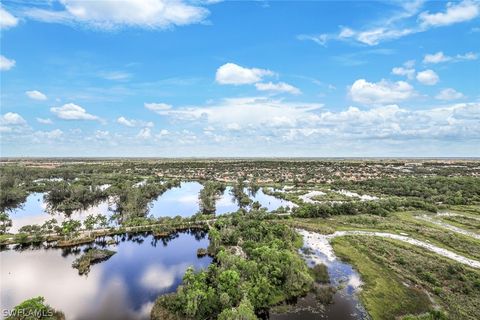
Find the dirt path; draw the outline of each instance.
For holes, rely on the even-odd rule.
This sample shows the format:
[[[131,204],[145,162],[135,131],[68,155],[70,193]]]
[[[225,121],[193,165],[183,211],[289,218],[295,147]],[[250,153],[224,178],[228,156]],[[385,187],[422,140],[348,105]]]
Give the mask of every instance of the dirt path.
[[[431,223],[446,229],[450,231],[464,235],[480,240],[480,235],[474,232],[460,228],[456,226],[447,223],[436,219],[434,217],[427,215],[421,215],[419,216],[415,216],[415,218],[423,220]],[[440,216],[440,214],[437,215]]]
[[[423,241],[417,240],[407,236],[389,233],[368,231],[337,231],[332,234],[322,236],[329,240],[341,236],[355,235],[374,236],[402,241],[412,245],[418,246],[440,255],[448,258],[471,267],[480,269],[480,261],[479,261],[465,257],[448,250]]]

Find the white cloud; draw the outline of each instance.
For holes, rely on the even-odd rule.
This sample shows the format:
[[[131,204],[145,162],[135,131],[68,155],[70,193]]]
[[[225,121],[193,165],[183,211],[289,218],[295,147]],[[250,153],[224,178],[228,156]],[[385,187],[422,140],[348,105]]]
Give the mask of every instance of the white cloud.
[[[147,122],[140,120],[128,119],[122,116],[118,118],[117,119],[117,123],[130,127],[152,127],[154,126],[153,122]]]
[[[9,59],[2,55],[0,55],[0,70],[3,71],[7,71],[14,67],[16,63],[16,61],[12,59]]]
[[[379,83],[371,83],[363,79],[357,79],[352,85],[349,90],[349,94],[353,101],[365,104],[385,104],[398,102],[412,98],[415,94],[414,88],[408,83],[404,81],[398,81],[393,83],[382,79]]]
[[[373,29],[365,31],[359,32],[356,35],[356,40],[360,42],[371,46],[376,45],[383,41],[387,40],[396,39],[416,32],[412,29],[398,29],[376,28],[378,29]]]
[[[147,127],[148,128],[142,128],[139,132],[136,137],[140,139],[147,139],[151,138],[152,134],[151,133],[151,129]]]
[[[172,109],[172,106],[168,104],[164,103],[144,103],[145,108],[154,112],[161,115],[162,115],[169,111],[168,110]]]
[[[421,83],[427,85],[434,85],[439,82],[439,77],[434,71],[429,69],[429,70],[422,71],[417,73],[416,79]]]
[[[441,100],[454,100],[463,98],[465,96],[460,92],[459,92],[452,88],[447,88],[440,91],[440,93],[434,98]]]
[[[426,31],[431,28],[438,27],[468,21],[473,19],[479,15],[479,5],[478,1],[465,0],[459,3],[448,2],[445,12],[431,14],[428,12],[419,13],[425,1],[423,0],[415,0],[411,1],[390,1],[390,5],[398,7],[390,17],[380,19],[371,23],[367,27],[356,30],[341,25],[339,32],[330,34],[312,35],[300,35],[296,37],[300,40],[311,40],[325,47],[328,40],[352,41],[371,46],[375,46],[384,41],[397,39],[409,35]]]
[[[227,124],[226,129],[233,131],[237,131],[241,130],[241,126],[238,123],[234,122],[235,123],[231,123]]]
[[[43,93],[39,91],[35,90],[31,90],[33,91],[26,91],[25,93],[30,99],[37,100],[47,100],[47,96]]]
[[[1,116],[0,120],[0,124],[3,125],[12,125],[17,126],[15,125],[22,126],[27,124],[27,123],[25,119],[20,115],[17,113],[12,112],[8,112]]]
[[[35,134],[37,138],[50,139],[56,139],[60,138],[64,135],[63,131],[59,129],[54,129],[56,130],[46,131],[39,131],[35,132]]]
[[[244,98],[224,99],[218,104],[202,107],[191,107],[177,108],[166,111],[164,115],[172,117],[178,120],[199,122],[211,128],[216,127],[228,128],[233,129],[237,127],[252,129],[257,128],[273,127],[280,123],[282,119],[291,119],[287,122],[292,125],[309,121],[316,116],[310,112],[322,108],[321,104],[306,103],[284,102],[280,100],[261,97],[255,97],[251,98]],[[278,119],[274,121],[271,119]]]
[[[170,132],[166,129],[162,129],[156,136],[156,138],[160,139],[170,134]]]
[[[237,85],[248,84],[252,84],[260,81],[266,76],[271,76],[275,74],[272,71],[264,69],[252,68],[246,68],[233,63],[226,63],[218,68],[216,72],[216,81],[221,84],[230,84]]]
[[[451,2],[447,3],[446,12],[432,13],[432,14],[427,11],[420,14],[419,19],[423,27],[434,27],[451,25],[451,24],[468,21],[474,19],[480,14],[479,3],[476,1],[465,0],[459,3]]]
[[[408,60],[410,61],[406,61],[403,65],[403,67],[394,67],[392,70],[392,74],[401,76],[405,76],[409,79],[413,79],[415,75],[415,70],[413,67],[415,63],[415,61],[413,60]]]
[[[101,119],[97,116],[87,113],[85,109],[73,103],[67,103],[60,107],[54,107],[50,108],[50,111],[55,114],[58,118],[66,120],[99,120]]]
[[[267,83],[256,83],[255,85],[258,91],[267,91],[279,93],[287,93],[296,95],[301,94],[301,92],[298,88],[286,83],[282,82],[276,83],[269,82]]]
[[[414,110],[393,104],[364,109],[350,107],[342,111],[323,111],[322,106],[288,102],[266,98],[246,98],[242,99],[226,99],[217,104],[200,107],[176,108],[169,111],[167,115],[173,118],[179,126],[185,121],[189,127],[197,125],[201,132],[201,136],[193,138],[192,131],[184,131],[178,137],[191,136],[195,143],[244,143],[248,142],[249,146],[264,146],[267,142],[270,149],[283,144],[275,144],[274,141],[292,142],[295,148],[318,146],[327,140],[348,142],[366,139],[370,145],[372,140],[381,141],[385,139],[401,142],[423,139],[438,139],[442,141],[449,139],[471,139],[480,138],[480,128],[477,123],[480,118],[480,103],[470,103],[436,107],[428,109]],[[216,128],[215,133],[204,128]],[[396,84],[392,84],[394,90],[398,89]],[[383,95],[380,100],[388,100]],[[404,99],[405,95],[400,95],[400,99]],[[374,99],[370,97],[368,102]]]
[[[461,60],[476,60],[478,58],[478,54],[477,54],[473,52],[468,52],[462,55],[463,54],[460,54],[456,55],[456,59]]]
[[[441,51],[434,54],[426,54],[423,60],[423,63],[429,64],[427,63],[436,64],[441,62],[445,62],[451,60],[451,57],[445,56]]]
[[[317,35],[298,35],[297,38],[299,40],[310,40],[320,45],[325,46],[329,38],[330,37],[326,34],[321,34]]]
[[[392,69],[392,74],[396,75],[405,76],[409,79],[413,79],[415,74],[415,69],[409,69],[402,67],[396,67]]]
[[[53,124],[52,120],[48,118],[36,118],[37,122],[41,123],[42,124]]]
[[[423,60],[423,63],[428,64],[435,64],[443,62],[458,62],[468,60],[475,60],[479,57],[476,53],[472,52],[468,52],[464,54],[458,54],[454,57],[444,55],[444,53],[440,51],[434,54],[426,54]]]
[[[191,2],[182,0],[176,0],[172,1],[164,0],[121,0],[99,1],[63,0],[59,4],[64,6],[64,10],[59,11],[47,10],[36,8],[31,9],[26,12],[28,17],[46,22],[69,23],[73,23],[82,24],[94,28],[108,30],[124,27],[134,27],[150,29],[163,29],[175,26],[186,25],[203,22],[210,12],[207,9],[199,5],[195,5]]]
[[[1,6],[0,7],[0,29],[7,29],[16,26],[18,23],[18,19],[12,15],[12,14],[7,11]]]
[[[96,130],[94,135],[95,139],[100,140],[106,140],[110,139],[110,132],[106,130]]]

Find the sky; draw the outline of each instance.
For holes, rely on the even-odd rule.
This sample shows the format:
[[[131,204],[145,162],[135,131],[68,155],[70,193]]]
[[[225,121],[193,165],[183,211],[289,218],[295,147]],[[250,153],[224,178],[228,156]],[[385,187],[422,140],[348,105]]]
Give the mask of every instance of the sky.
[[[0,138],[0,156],[150,157],[479,157],[480,151],[480,2],[472,0],[454,1],[258,1],[164,0],[36,1],[2,0],[0,10]]]

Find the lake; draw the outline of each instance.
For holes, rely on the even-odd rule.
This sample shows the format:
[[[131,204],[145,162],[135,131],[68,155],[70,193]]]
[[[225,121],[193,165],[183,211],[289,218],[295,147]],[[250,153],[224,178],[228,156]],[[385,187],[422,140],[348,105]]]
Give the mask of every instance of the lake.
[[[64,312],[67,319],[149,319],[150,311],[157,296],[164,293],[174,292],[181,282],[184,272],[191,265],[197,270],[207,267],[213,260],[209,257],[197,258],[197,248],[206,248],[209,242],[204,233],[193,233],[183,232],[170,239],[155,239],[152,235],[116,236],[118,244],[104,247],[116,252],[109,260],[93,265],[87,275],[80,276],[77,269],[72,268],[72,262],[88,247],[103,247],[100,243],[68,249],[51,248],[27,249],[20,251],[11,249],[0,252],[1,309],[10,309],[24,300],[38,296],[44,296],[49,305]]]

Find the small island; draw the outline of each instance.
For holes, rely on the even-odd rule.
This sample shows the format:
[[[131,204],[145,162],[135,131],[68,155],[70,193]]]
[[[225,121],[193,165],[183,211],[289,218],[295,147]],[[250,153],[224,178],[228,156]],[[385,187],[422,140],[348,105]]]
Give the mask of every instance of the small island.
[[[78,258],[72,263],[72,267],[78,269],[79,275],[87,274],[90,270],[90,266],[97,263],[107,260],[117,252],[109,250],[103,249],[91,249],[83,254],[82,256]]]

